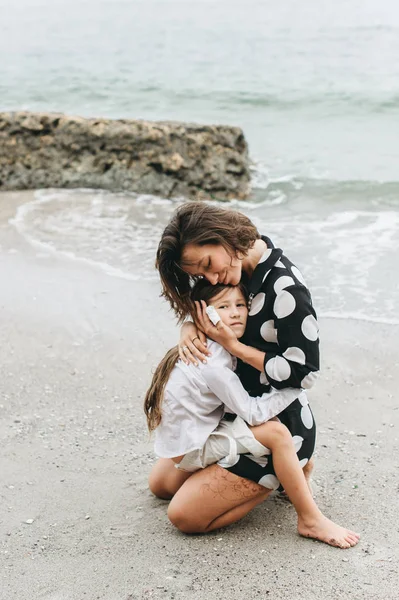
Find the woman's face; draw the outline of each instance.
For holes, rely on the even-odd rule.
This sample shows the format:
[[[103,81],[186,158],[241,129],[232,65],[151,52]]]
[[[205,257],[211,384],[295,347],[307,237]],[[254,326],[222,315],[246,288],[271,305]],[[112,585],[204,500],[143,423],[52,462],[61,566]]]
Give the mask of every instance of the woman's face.
[[[227,285],[236,285],[240,282],[242,270],[242,262],[239,258],[230,255],[222,245],[218,244],[209,244],[200,246],[196,244],[187,244],[182,252],[181,267],[186,273],[195,276],[203,276],[213,285],[220,283]]]

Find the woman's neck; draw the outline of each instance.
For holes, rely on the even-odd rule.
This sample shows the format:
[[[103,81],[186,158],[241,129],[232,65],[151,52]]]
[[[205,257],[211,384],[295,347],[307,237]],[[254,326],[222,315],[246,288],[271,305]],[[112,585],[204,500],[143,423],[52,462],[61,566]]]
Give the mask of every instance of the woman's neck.
[[[249,249],[248,253],[244,258],[242,264],[242,268],[248,277],[252,276],[253,272],[258,264],[261,257],[267,248],[267,244],[261,239],[257,239],[255,242],[253,247]]]

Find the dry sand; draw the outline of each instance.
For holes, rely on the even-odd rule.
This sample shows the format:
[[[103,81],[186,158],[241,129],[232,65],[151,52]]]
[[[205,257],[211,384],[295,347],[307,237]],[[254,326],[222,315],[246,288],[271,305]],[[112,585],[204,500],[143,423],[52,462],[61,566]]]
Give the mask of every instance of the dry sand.
[[[398,328],[358,322],[321,319],[323,347],[323,375],[310,397],[319,427],[314,484],[318,504],[328,516],[362,533],[360,545],[345,552],[296,536],[294,508],[278,497],[268,500],[238,524],[205,536],[185,536],[173,528],[166,518],[166,503],[151,496],[146,481],[154,457],[142,414],[142,401],[152,367],[177,337],[174,322],[155,284],[123,281],[62,257],[45,255],[22,240],[8,223],[19,201],[18,195],[0,195],[0,308],[1,448],[0,471],[1,599],[95,600],[172,599],[233,599],[395,599],[399,597],[398,552],[399,543],[398,504]]]

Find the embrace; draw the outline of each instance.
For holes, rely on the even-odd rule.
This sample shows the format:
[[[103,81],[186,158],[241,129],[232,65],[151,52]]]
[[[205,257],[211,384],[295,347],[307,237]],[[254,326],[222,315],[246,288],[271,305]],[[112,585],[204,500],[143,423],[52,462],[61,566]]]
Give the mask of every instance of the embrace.
[[[150,474],[149,487],[157,497],[170,500],[168,516],[173,525],[184,533],[205,533],[236,522],[265,500],[274,489],[286,494],[297,511],[299,534],[344,549],[358,544],[359,534],[336,524],[324,516],[314,501],[309,482],[317,427],[305,391],[314,385],[319,367],[319,341],[317,320],[309,291],[299,270],[267,237],[261,236],[249,218],[238,212],[199,202],[188,202],[178,208],[163,233],[158,247],[156,265],[160,275],[164,295],[182,325],[179,345],[169,350],[157,368],[145,398],[145,409],[149,430],[155,432],[155,452],[159,457]]]

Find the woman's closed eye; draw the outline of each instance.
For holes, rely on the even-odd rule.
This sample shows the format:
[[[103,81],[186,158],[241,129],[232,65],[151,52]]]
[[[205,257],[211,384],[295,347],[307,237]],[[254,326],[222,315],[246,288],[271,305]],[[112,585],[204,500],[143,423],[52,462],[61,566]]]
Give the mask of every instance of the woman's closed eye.
[[[209,259],[207,264],[203,266],[203,270],[206,271],[208,271],[211,267],[211,259]],[[205,276],[201,273],[194,275],[194,277],[201,278],[202,278]]]

